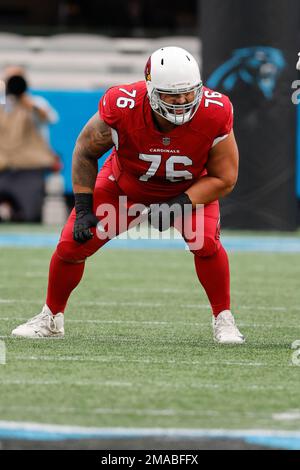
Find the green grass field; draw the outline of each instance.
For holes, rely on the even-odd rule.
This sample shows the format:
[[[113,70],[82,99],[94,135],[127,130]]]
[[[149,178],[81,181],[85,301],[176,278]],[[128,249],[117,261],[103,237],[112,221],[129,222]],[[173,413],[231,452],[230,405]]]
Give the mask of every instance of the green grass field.
[[[1,335],[6,345],[7,363],[0,366],[0,420],[106,427],[143,427],[260,429],[300,429],[300,368],[292,364],[291,342],[300,339],[299,305],[299,286],[300,254],[230,253],[233,306],[240,329],[246,335],[247,343],[241,346],[219,346],[212,341],[210,310],[206,297],[195,276],[192,255],[183,251],[143,251],[103,250],[87,262],[84,279],[71,298],[66,313],[66,337],[62,340],[26,340],[9,338],[10,332],[16,325],[38,313],[43,305],[51,249],[31,249],[1,248],[0,267],[0,299]],[[283,419],[280,415],[289,412],[292,417]]]

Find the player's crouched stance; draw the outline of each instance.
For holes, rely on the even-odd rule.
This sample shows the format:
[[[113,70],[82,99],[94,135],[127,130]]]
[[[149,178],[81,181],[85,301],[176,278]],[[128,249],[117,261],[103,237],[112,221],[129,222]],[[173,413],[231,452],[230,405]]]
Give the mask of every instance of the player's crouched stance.
[[[99,103],[99,110],[84,127],[77,140],[73,156],[73,186],[75,197],[75,206],[62,232],[59,242],[51,260],[46,304],[40,314],[13,330],[12,336],[32,338],[64,337],[64,311],[69,297],[82,278],[86,260],[114,236],[101,237],[96,227],[100,220],[102,231],[108,234],[114,222],[113,236],[125,232],[135,219],[136,213],[131,211],[139,203],[151,208],[147,215],[151,225],[162,232],[172,226],[180,231],[194,257],[196,274],[208,297],[213,312],[213,337],[220,344],[242,344],[245,340],[236,325],[230,309],[230,282],[228,257],[220,241],[220,217],[218,200],[231,192],[236,183],[238,171],[238,151],[233,132],[233,116],[232,105],[227,97],[203,86],[198,66],[193,56],[183,49],[175,47],[167,47],[158,50],[152,54],[146,65],[144,81],[109,89]],[[186,233],[186,219],[194,229],[197,237],[197,218],[199,204],[202,216],[200,246]],[[113,150],[97,176],[97,160],[113,146]],[[114,221],[107,219],[104,212],[107,205],[115,209]],[[186,209],[183,224],[182,219],[181,209]],[[126,198],[125,209],[119,202]]]

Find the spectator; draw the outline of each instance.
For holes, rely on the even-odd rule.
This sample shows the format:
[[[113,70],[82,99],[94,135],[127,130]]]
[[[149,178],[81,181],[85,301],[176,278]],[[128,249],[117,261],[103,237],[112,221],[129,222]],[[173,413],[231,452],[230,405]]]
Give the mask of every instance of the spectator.
[[[41,218],[44,192],[45,171],[57,169],[58,165],[57,157],[49,146],[49,124],[54,124],[58,119],[57,113],[44,98],[29,94],[24,71],[21,67],[8,67],[4,73],[4,80],[6,84],[6,104],[0,107],[0,204],[4,202],[10,206],[11,214],[10,218],[14,221],[39,222]]]

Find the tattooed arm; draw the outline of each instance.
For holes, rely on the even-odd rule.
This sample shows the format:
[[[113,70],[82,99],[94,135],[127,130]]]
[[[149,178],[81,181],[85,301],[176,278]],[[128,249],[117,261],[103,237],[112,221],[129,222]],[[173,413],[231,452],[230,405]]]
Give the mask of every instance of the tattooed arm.
[[[74,193],[93,193],[95,183],[98,170],[98,166],[97,162],[100,157],[114,145],[112,140],[110,127],[103,121],[99,118],[99,114],[95,113],[87,123],[81,132],[77,139],[73,154],[72,169],[72,180]]]
[[[79,243],[84,243],[93,238],[94,235],[91,229],[97,226],[98,220],[93,211],[93,193],[98,170],[97,159],[113,146],[110,127],[105,124],[99,117],[97,112],[87,123],[81,132],[77,140],[73,154],[72,171],[72,176],[73,188],[75,199],[75,209],[76,217],[73,228],[73,239]]]

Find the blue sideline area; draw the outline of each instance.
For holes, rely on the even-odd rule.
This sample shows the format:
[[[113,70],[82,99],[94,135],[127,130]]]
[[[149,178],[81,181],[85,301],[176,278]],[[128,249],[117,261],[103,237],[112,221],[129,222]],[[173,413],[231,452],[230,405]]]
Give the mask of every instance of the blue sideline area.
[[[300,450],[300,436],[298,432],[281,431],[255,431],[205,430],[155,429],[120,429],[93,429],[83,428],[82,431],[78,428],[74,428],[65,426],[37,425],[30,425],[30,423],[10,423],[7,427],[3,423],[0,427],[0,439],[34,440],[43,441],[48,441],[94,439],[108,440],[115,439],[130,439],[159,437],[163,438],[170,437],[175,438],[179,441],[182,439],[201,439],[205,438],[216,439],[239,439],[249,443],[272,448],[290,450]]]
[[[72,193],[71,170],[72,154],[76,140],[81,130],[90,117],[96,113],[98,109],[98,104],[100,99],[106,90],[101,89],[93,91],[85,90],[76,91],[58,90],[41,90],[35,89],[31,90],[32,94],[42,96],[55,108],[59,115],[59,122],[50,127],[50,139],[52,147],[61,158],[63,165],[62,173],[64,180],[66,193]],[[99,161],[99,168],[101,167],[107,155],[105,155]]]
[[[256,252],[269,252],[296,253],[300,252],[300,237],[274,236],[249,236],[223,235],[222,242],[225,248],[229,251]],[[12,232],[0,233],[0,247],[39,248],[54,248],[59,238],[59,233],[38,233],[22,232],[18,233]],[[186,247],[185,243],[181,238],[169,239],[143,239],[133,239],[117,238],[110,241],[104,248],[113,249],[173,249],[178,249],[182,250]]]

